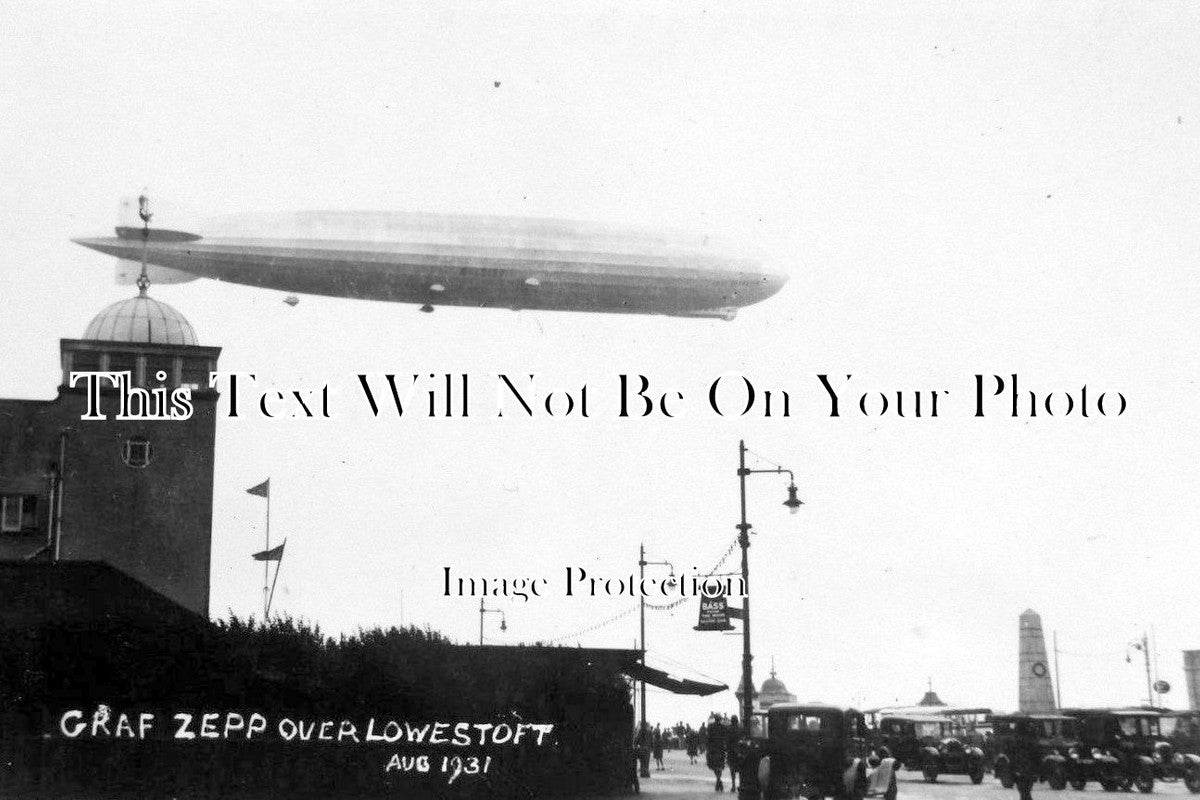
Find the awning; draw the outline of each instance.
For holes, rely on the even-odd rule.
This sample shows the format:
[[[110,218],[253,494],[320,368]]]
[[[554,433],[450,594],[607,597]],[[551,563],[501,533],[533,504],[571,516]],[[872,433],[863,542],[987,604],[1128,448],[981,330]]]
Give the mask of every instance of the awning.
[[[727,685],[710,684],[692,680],[675,678],[663,671],[646,667],[636,661],[625,666],[622,671],[630,677],[676,694],[686,695],[707,696],[729,689]]]

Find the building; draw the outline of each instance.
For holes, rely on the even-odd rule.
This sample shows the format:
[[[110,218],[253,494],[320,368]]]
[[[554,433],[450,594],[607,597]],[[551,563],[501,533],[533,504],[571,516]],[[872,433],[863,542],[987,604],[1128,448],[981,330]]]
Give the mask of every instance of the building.
[[[189,610],[207,618],[209,605],[212,500],[217,392],[208,389],[208,373],[216,369],[220,348],[199,346],[194,329],[177,310],[147,295],[148,282],[142,279],[138,295],[106,307],[91,321],[81,339],[60,339],[61,380],[53,400],[0,399],[0,560],[12,562],[102,562]],[[147,390],[189,387],[194,410],[189,419],[118,419],[118,391],[106,383],[98,394],[104,419],[84,420],[88,399],[83,382],[71,387],[70,373],[84,371],[128,372],[131,385]],[[143,394],[140,403],[152,407],[152,394]]]
[[[797,697],[788,691],[786,685],[777,678],[773,661],[770,677],[762,683],[761,688],[754,691],[753,698],[753,707],[755,711],[765,711],[774,705],[782,703],[793,703],[797,701]],[[742,709],[742,700],[744,693],[744,683],[739,683],[735,695],[738,701],[738,707]]]
[[[1188,650],[1183,652],[1185,677],[1187,685],[1189,708],[1194,711],[1200,711],[1200,650]]]

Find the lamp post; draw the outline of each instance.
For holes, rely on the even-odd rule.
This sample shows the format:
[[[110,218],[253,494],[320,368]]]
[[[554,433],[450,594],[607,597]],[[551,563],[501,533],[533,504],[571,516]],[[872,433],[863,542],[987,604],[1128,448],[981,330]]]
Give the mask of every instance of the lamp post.
[[[639,547],[639,588],[644,579],[645,567],[649,565],[664,565],[669,567],[670,571],[667,585],[672,587],[675,583],[674,566],[668,561],[646,561],[644,543]],[[641,666],[645,671],[646,663],[645,620],[645,595],[639,591],[640,597],[639,605],[640,619],[640,642]],[[647,730],[647,721],[646,706],[647,694],[646,683],[644,676],[641,682],[640,693],[641,711],[639,733]],[[639,757],[640,769],[640,777],[651,777],[648,760],[644,760]]]
[[[486,613],[497,613],[501,615],[500,631],[507,631],[506,621],[503,610],[485,608],[484,601],[481,596],[479,609],[480,617],[480,632],[479,643],[482,647],[484,639],[484,617]]]
[[[739,450],[740,516],[741,520],[737,527],[739,531],[739,544],[741,548],[741,571],[745,596],[743,600],[743,642],[742,675],[743,692],[742,705],[742,723],[747,733],[751,731],[751,720],[753,712],[753,699],[750,602],[748,552],[750,544],[749,535],[751,527],[746,518],[746,480],[749,475],[762,473],[789,474],[788,498],[783,503],[794,515],[802,504],[797,495],[797,489],[792,471],[779,466],[772,469],[747,469],[746,464],[747,449],[743,440],[739,440]]]
[[[1154,695],[1152,693],[1152,686],[1150,656],[1148,638],[1144,630],[1140,640],[1133,641],[1129,646],[1142,652],[1144,658],[1146,679],[1147,697],[1147,704],[1153,706],[1155,705]],[[1127,652],[1127,663],[1131,661]]]

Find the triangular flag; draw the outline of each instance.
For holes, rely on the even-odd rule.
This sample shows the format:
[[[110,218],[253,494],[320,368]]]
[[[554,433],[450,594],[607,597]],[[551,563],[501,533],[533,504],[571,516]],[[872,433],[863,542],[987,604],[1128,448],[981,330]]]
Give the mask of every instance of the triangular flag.
[[[249,494],[265,498],[269,497],[270,485],[270,478],[253,487],[246,490]]]
[[[253,559],[259,561],[281,561],[286,540],[276,547],[253,554]]]

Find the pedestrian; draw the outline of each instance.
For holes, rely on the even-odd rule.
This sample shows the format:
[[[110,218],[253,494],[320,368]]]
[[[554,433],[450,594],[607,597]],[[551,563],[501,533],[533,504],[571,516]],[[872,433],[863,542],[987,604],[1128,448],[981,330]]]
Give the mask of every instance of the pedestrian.
[[[722,777],[726,764],[726,732],[721,722],[715,715],[709,721],[707,729],[706,754],[706,763],[709,769],[713,771],[716,779],[715,784],[715,791],[723,791],[723,784]]]
[[[699,752],[699,734],[688,725],[685,736],[686,750],[689,759],[689,763],[695,765]]]
[[[664,748],[662,731],[660,726],[656,725],[654,732],[652,741],[653,757],[655,761],[656,767],[660,772],[664,770],[663,762]]]
[[[640,727],[634,742],[635,749],[640,768],[640,774],[649,777],[649,768],[651,752],[651,741],[652,735],[648,723],[643,722]]]
[[[1031,719],[1018,719],[1014,725],[1014,740],[1010,757],[1014,783],[1019,792],[1020,800],[1032,800],[1032,787],[1037,780],[1040,767],[1040,759],[1038,749],[1038,733],[1036,721]]]
[[[743,763],[743,752],[744,738],[739,723],[738,717],[735,715],[731,717],[726,741],[727,761],[731,777],[730,792],[737,792],[738,775]]]

